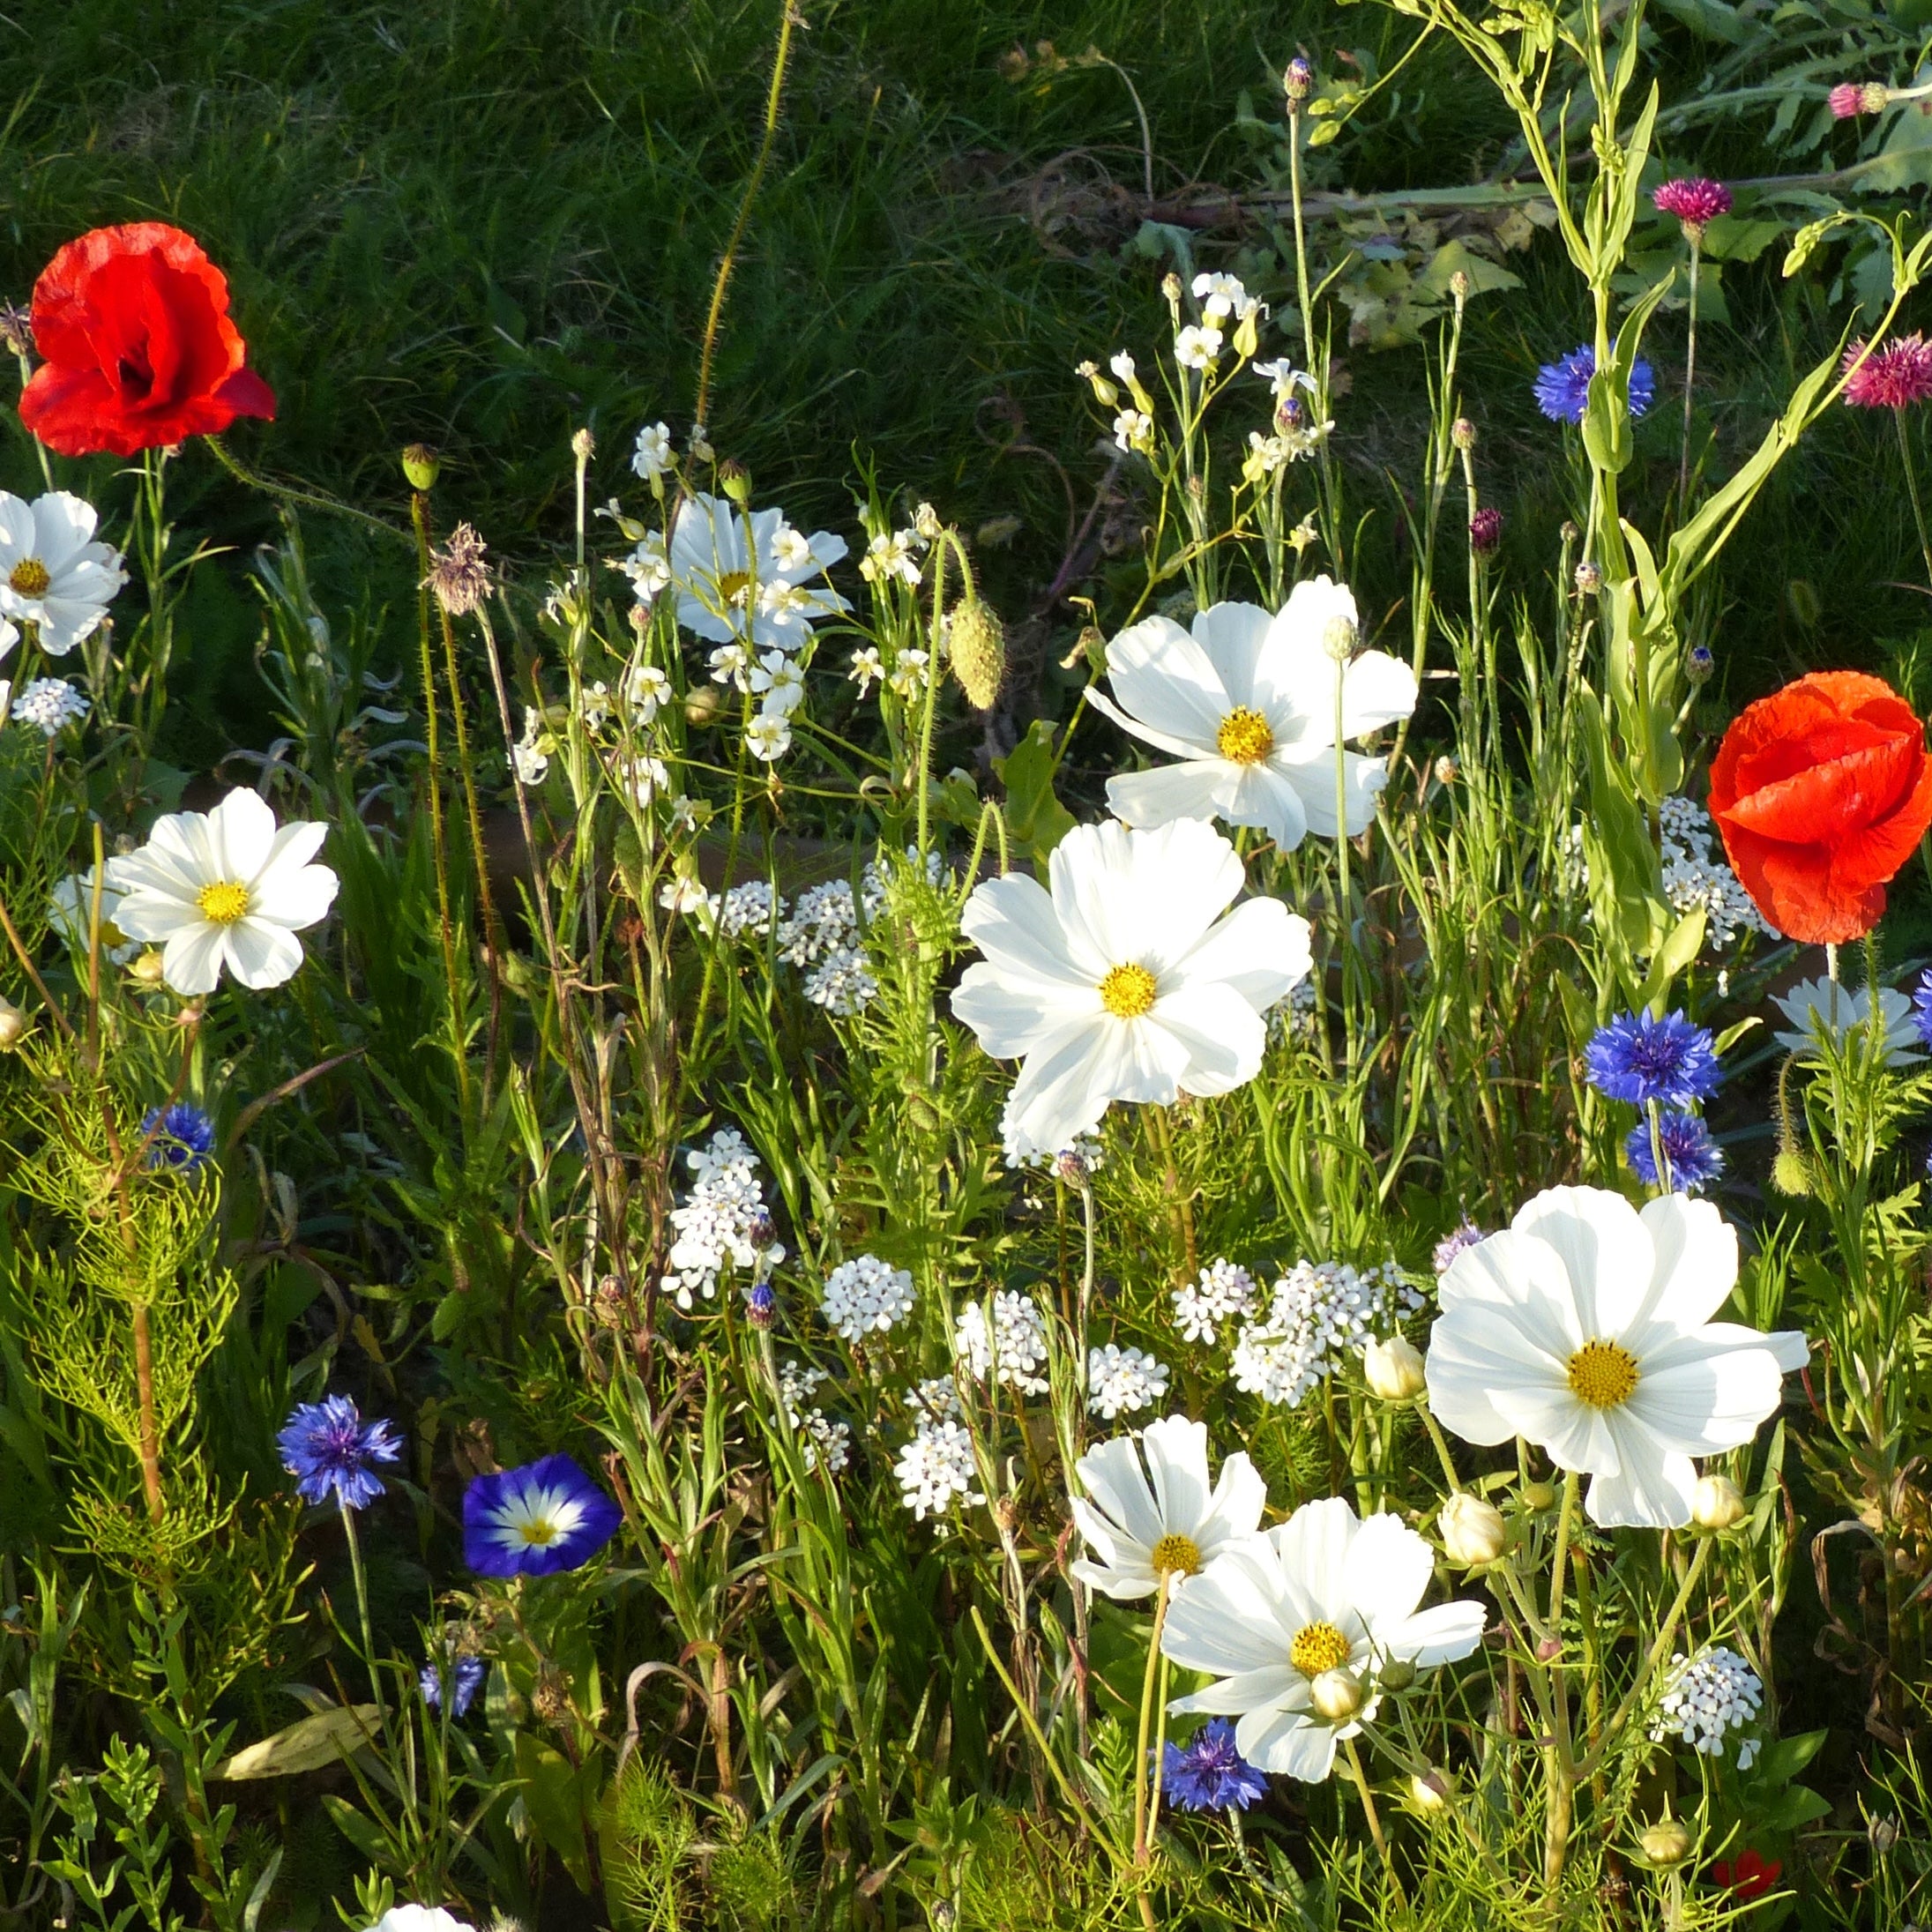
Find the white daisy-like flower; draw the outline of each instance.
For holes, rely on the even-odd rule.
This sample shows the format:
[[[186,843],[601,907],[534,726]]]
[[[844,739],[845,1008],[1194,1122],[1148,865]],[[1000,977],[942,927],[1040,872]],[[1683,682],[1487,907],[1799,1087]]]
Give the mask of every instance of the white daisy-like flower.
[[[1215,272],[1201,272],[1194,278],[1191,293],[1202,302],[1204,312],[1212,322],[1220,323],[1231,317],[1238,322],[1257,312],[1262,306],[1257,299],[1249,295],[1241,280],[1233,275]]]
[[[64,656],[99,626],[113,598],[126,581],[120,554],[106,544],[93,541],[98,515],[92,505],[68,492],[55,490],[31,502],[0,491],[0,616],[34,625],[41,649],[49,656]]]
[[[1213,1563],[1256,1534],[1266,1500],[1265,1482],[1245,1452],[1236,1451],[1223,1461],[1219,1479],[1210,1482],[1207,1427],[1176,1414],[1152,1423],[1138,1436],[1116,1436],[1088,1451],[1075,1467],[1082,1494],[1070,1498],[1073,1518],[1090,1555],[1071,1564],[1072,1575],[1107,1596],[1125,1600],[1152,1595],[1166,1573],[1177,1603],[1199,1586],[1195,1580]]]
[[[1107,648],[1109,697],[1094,685],[1087,700],[1131,735],[1183,762],[1109,779],[1108,804],[1123,819],[1145,827],[1205,816],[1264,829],[1284,850],[1295,848],[1309,832],[1332,838],[1337,831],[1337,757],[1341,757],[1348,835],[1366,830],[1387,775],[1385,760],[1336,750],[1338,731],[1345,742],[1410,715],[1417,699],[1417,683],[1408,666],[1381,652],[1365,652],[1342,666],[1336,653],[1355,635],[1357,612],[1350,590],[1324,576],[1299,583],[1278,615],[1246,603],[1220,603],[1195,615],[1190,633],[1166,616],[1150,616],[1118,636]]]
[[[1244,884],[1244,868],[1231,845],[1208,824],[1190,818],[1145,832],[1112,823],[1071,830],[1050,855],[1050,891],[1020,873],[980,884],[967,903],[961,929],[986,957],[966,971],[951,1006],[989,1056],[1023,1062],[1003,1123],[1009,1159],[1054,1152],[1094,1130],[1112,1100],[1171,1102],[1178,1094],[1220,1095],[1241,1086],[1258,1071],[1266,1039],[1262,1015],[1309,971],[1309,926],[1275,899],[1253,899],[1220,917]]]
[[[909,528],[887,533],[883,532],[872,537],[859,566],[862,576],[873,584],[883,585],[896,578],[912,587],[921,582],[921,571],[914,555],[918,534]]]
[[[877,646],[867,645],[852,653],[847,677],[858,685],[860,697],[867,696],[873,683],[883,680],[884,673],[880,653]]]
[[[1818,1057],[1820,1031],[1841,1055],[1854,1039],[1861,1051],[1869,1048],[1873,989],[1862,986],[1854,991],[1834,984],[1827,977],[1798,982],[1784,996],[1773,996],[1773,1003],[1784,1015],[1788,1027],[1774,1035],[1779,1043],[1792,1052],[1816,1061]],[[1895,988],[1881,987],[1877,989],[1885,1064],[1896,1067],[1921,1060],[1910,998]]]
[[[918,697],[924,690],[930,661],[929,653],[919,647],[902,647],[897,653],[893,666],[886,679],[887,688],[902,701],[909,702]]]
[[[1235,1717],[1240,1754],[1259,1769],[1317,1783],[1329,1776],[1337,1746],[1373,1719],[1378,1700],[1375,1674],[1391,1660],[1427,1668],[1467,1657],[1481,1643],[1486,1615],[1481,1604],[1461,1600],[1419,1610],[1434,1570],[1434,1554],[1425,1540],[1390,1513],[1359,1520],[1346,1499],[1330,1498],[1305,1504],[1286,1523],[1239,1544],[1174,1598],[1163,1631],[1162,1652],[1184,1667],[1212,1673],[1220,1681],[1168,1706],[1175,1712],[1197,1712]]]
[[[1110,1343],[1089,1350],[1088,1380],[1090,1413],[1108,1421],[1152,1406],[1167,1395],[1170,1370],[1150,1353]]]
[[[1712,1204],[1674,1195],[1652,1200],[1639,1212],[1620,1195],[1592,1188],[1556,1188],[1540,1194],[1518,1212],[1511,1227],[1463,1249],[1443,1274],[1426,1366],[1430,1407],[1443,1425],[1472,1443],[1499,1444],[1519,1436],[1544,1449],[1559,1468],[1591,1475],[1586,1511],[1599,1525],[1671,1527],[1690,1521],[1697,1471],[1691,1458],[1744,1444],[1779,1405],[1783,1375],[1805,1366],[1809,1348],[1801,1332],[1767,1333],[1709,1319],[1726,1302],[1738,1274],[1736,1235]]]
[[[647,481],[654,481],[673,469],[675,464],[675,445],[668,425],[660,421],[642,427],[638,433],[631,459],[631,467],[638,476]]]
[[[251,790],[232,790],[210,813],[177,813],[158,818],[145,847],[108,862],[108,879],[123,893],[115,921],[128,937],[162,944],[164,981],[175,993],[191,996],[213,991],[225,969],[244,987],[261,990],[285,983],[301,966],[303,950],[294,935],[321,921],[333,903],[339,881],[329,867],[311,862],[327,832],[324,824],[296,821],[278,828],[271,808]]]
[[[787,751],[792,742],[791,727],[787,717],[763,713],[751,719],[745,727],[745,744],[753,757],[768,764],[775,762]]]
[[[607,683],[600,680],[582,687],[579,695],[579,714],[586,729],[593,733],[600,731],[612,717],[615,703]]]
[[[653,532],[641,540],[628,556],[615,561],[614,566],[631,579],[636,598],[641,603],[650,603],[668,586],[671,581],[671,566],[662,533]]]
[[[1147,413],[1133,407],[1123,407],[1115,415],[1113,425],[1114,441],[1122,451],[1145,454],[1151,451],[1154,441],[1152,419]]]
[[[86,949],[94,914],[95,870],[90,866],[86,872],[69,875],[54,886],[48,906],[48,921],[72,946]],[[111,861],[99,892],[102,955],[113,965],[125,965],[140,950],[138,944],[121,930],[116,919],[123,894],[115,883]]]
[[[1180,329],[1175,339],[1175,358],[1181,366],[1211,373],[1217,365],[1223,340],[1222,331],[1212,325],[1188,324]]]
[[[677,590],[678,623],[699,638],[722,644],[747,638],[759,649],[796,651],[807,641],[813,620],[850,609],[848,601],[824,585],[805,585],[847,554],[845,539],[824,531],[802,540],[776,508],[742,513],[727,500],[700,491],[684,500],[675,525],[670,552],[671,572]],[[759,588],[779,580],[801,593],[783,608],[770,608],[757,593]]]

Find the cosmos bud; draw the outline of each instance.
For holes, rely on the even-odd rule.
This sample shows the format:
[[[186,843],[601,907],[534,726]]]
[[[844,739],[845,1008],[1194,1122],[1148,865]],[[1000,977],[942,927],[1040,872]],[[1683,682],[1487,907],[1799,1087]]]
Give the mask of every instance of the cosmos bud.
[[[1557,1497],[1555,1488],[1548,1482],[1532,1481],[1523,1485],[1519,1492],[1524,1505],[1532,1511],[1540,1513],[1555,1506]]]
[[[1647,1861],[1654,1867],[1667,1869],[1682,1864],[1690,1855],[1693,1846],[1692,1836],[1684,1824],[1674,1819],[1667,1819],[1645,1827],[1639,1836],[1639,1845]]]
[[[1507,1542],[1507,1526],[1500,1511],[1486,1500],[1468,1491],[1458,1491],[1445,1501],[1438,1515],[1437,1529],[1446,1556],[1460,1567],[1473,1568],[1496,1561],[1503,1553]]]
[[[1712,1533],[1729,1529],[1744,1518],[1747,1504],[1736,1485],[1727,1477],[1715,1473],[1707,1473],[1700,1477],[1694,1488],[1691,1510],[1692,1521],[1698,1529]]]
[[[28,1029],[28,1020],[23,1011],[4,996],[0,995],[0,1052],[13,1049]]]
[[[127,969],[130,978],[144,988],[158,988],[164,983],[164,955],[160,951],[151,947],[145,950],[131,962]]]
[[[1421,1354],[1406,1338],[1397,1335],[1386,1340],[1373,1340],[1364,1352],[1364,1372],[1369,1387],[1378,1398],[1391,1403],[1408,1402],[1421,1394],[1426,1385],[1424,1361]]]
[[[1412,1801],[1423,1812],[1436,1812],[1444,1808],[1454,1787],[1454,1780],[1451,1772],[1432,1765],[1426,1773],[1412,1775],[1409,1787]]]
[[[1354,1674],[1345,1669],[1336,1669],[1322,1673],[1311,1682],[1309,1691],[1310,1704],[1318,1714],[1332,1722],[1342,1723],[1354,1717],[1365,1702],[1361,1685]]]
[[[1380,1689],[1391,1692],[1399,1692],[1407,1689],[1414,1682],[1418,1673],[1415,1664],[1410,1660],[1391,1656],[1386,1659],[1377,1674],[1377,1682]]]

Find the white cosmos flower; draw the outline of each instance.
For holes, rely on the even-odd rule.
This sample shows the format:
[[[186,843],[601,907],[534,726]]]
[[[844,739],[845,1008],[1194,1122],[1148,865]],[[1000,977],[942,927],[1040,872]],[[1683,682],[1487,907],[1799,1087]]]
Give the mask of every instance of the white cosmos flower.
[[[93,924],[95,896],[94,869],[91,866],[86,872],[69,875],[54,886],[48,907],[48,921],[71,944],[83,950],[88,946]],[[99,893],[102,953],[111,965],[125,965],[141,949],[119,929],[116,917],[123,894],[115,884],[111,861]]]
[[[1697,1471],[1690,1458],[1742,1445],[1779,1404],[1782,1376],[1808,1361],[1809,1344],[1799,1332],[1768,1333],[1708,1318],[1725,1304],[1737,1276],[1737,1237],[1712,1204],[1675,1195],[1651,1200],[1640,1212],[1620,1195],[1592,1188],[1554,1188],[1533,1197],[1506,1229],[1461,1251],[1443,1276],[1426,1366],[1430,1407],[1444,1426],[1471,1443],[1496,1445],[1519,1436],[1544,1449],[1559,1468],[1592,1475],[1586,1511],[1600,1525],[1678,1526],[1690,1521]]]
[[[1071,1564],[1072,1575],[1108,1597],[1124,1600],[1152,1595],[1163,1570],[1174,1576],[1176,1600],[1197,1586],[1193,1579],[1221,1555],[1257,1533],[1266,1498],[1264,1481],[1243,1451],[1225,1459],[1219,1480],[1210,1484],[1207,1426],[1176,1414],[1149,1424],[1138,1443],[1132,1435],[1118,1436],[1086,1451],[1075,1468],[1084,1495],[1070,1498],[1074,1520],[1091,1554]]]
[[[50,657],[64,655],[98,627],[110,601],[126,581],[120,555],[106,544],[93,541],[97,521],[93,506],[65,491],[44,494],[32,503],[0,491],[0,616],[36,624],[41,649]]]
[[[324,918],[337,893],[338,877],[328,867],[310,862],[327,831],[324,824],[296,821],[278,829],[271,808],[255,792],[233,789],[210,813],[175,813],[158,819],[145,847],[108,862],[108,881],[123,894],[114,918],[129,938],[163,944],[163,979],[175,992],[188,996],[213,991],[225,967],[242,985],[258,990],[282,984],[301,966],[303,951],[294,935]]]
[[[804,583],[847,555],[844,538],[822,531],[805,540],[791,528],[777,508],[742,513],[727,500],[700,492],[684,500],[674,529],[669,558],[680,624],[698,637],[721,645],[749,637],[758,648],[795,651],[807,641],[813,619],[847,610],[848,601],[823,584],[806,588]],[[781,583],[787,593],[770,598],[760,593]]]
[[[1147,827],[1185,817],[1219,817],[1230,824],[1264,827],[1283,850],[1294,849],[1309,832],[1332,837],[1337,830],[1337,757],[1342,758],[1348,834],[1366,830],[1386,776],[1386,760],[1337,750],[1337,677],[1340,677],[1340,736],[1345,742],[1410,715],[1418,689],[1409,668],[1382,652],[1364,652],[1341,668],[1331,646],[1354,634],[1357,613],[1350,591],[1324,576],[1300,582],[1279,615],[1247,603],[1220,603],[1196,615],[1190,634],[1165,615],[1144,619],[1113,640],[1107,651],[1111,698],[1093,686],[1087,700],[1129,733],[1183,762],[1109,779],[1108,803],[1123,820]]]
[[[1795,983],[1786,995],[1772,996],[1788,1025],[1775,1036],[1779,1044],[1816,1062],[1818,1056],[1819,1029],[1841,1054],[1854,1034],[1862,1052],[1869,1048],[1868,1027],[1871,1011],[1871,988],[1862,986],[1854,992],[1821,978]],[[1878,994],[1885,1064],[1897,1067],[1920,1060],[1911,1000],[1896,988],[1880,987]]]
[[[1231,844],[1200,819],[1186,819],[1145,832],[1111,822],[1070,831],[1050,856],[1050,891],[1019,873],[978,884],[963,914],[962,929],[986,957],[965,973],[951,1007],[990,1056],[1023,1061],[1003,1122],[1009,1160],[1052,1154],[1093,1130],[1113,1100],[1171,1102],[1178,1093],[1220,1095],[1245,1084],[1259,1069],[1266,1036],[1262,1014],[1287,995],[1310,967],[1309,926],[1275,899],[1254,899],[1220,917],[1244,884],[1244,869]]]
[[[1169,1710],[1235,1716],[1240,1754],[1260,1769],[1318,1783],[1329,1775],[1338,1742],[1355,1735],[1376,1711],[1376,1672],[1391,1659],[1426,1668],[1466,1657],[1479,1645],[1485,1623],[1484,1608],[1466,1600],[1418,1610],[1434,1570],[1430,1545],[1392,1514],[1378,1514],[1361,1522],[1346,1499],[1330,1498],[1305,1504],[1286,1523],[1230,1550],[1173,1600],[1160,1646],[1170,1660],[1221,1680],[1199,1693],[1174,1701]],[[1324,1679],[1359,1696],[1359,1706],[1339,1719],[1324,1717],[1316,1706],[1316,1683]]]

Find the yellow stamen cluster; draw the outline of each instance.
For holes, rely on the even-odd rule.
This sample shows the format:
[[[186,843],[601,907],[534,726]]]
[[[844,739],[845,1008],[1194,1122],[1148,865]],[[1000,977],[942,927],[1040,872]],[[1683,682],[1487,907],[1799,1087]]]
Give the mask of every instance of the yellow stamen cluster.
[[[1571,1355],[1567,1365],[1567,1379],[1572,1393],[1585,1405],[1600,1411],[1616,1407],[1628,1400],[1637,1387],[1641,1376],[1637,1360],[1619,1344],[1593,1338]]]
[[[1220,756],[1230,762],[1249,766],[1262,762],[1271,755],[1275,746],[1274,735],[1265,717],[1260,712],[1246,706],[1238,706],[1227,714],[1217,731],[1216,744]]]
[[[1107,1011],[1123,1019],[1138,1018],[1150,1011],[1156,1001],[1159,987],[1153,974],[1138,964],[1121,964],[1111,968],[1100,982],[1098,989]]]
[[[1152,1563],[1157,1575],[1169,1574],[1189,1576],[1198,1574],[1203,1566],[1201,1553],[1196,1542],[1185,1534],[1169,1533],[1160,1538],[1152,1549]]]
[[[1344,1634],[1332,1623],[1318,1622],[1303,1627],[1292,1640],[1289,1662],[1306,1677],[1312,1679],[1339,1667],[1349,1660],[1352,1647]]]
[[[250,905],[249,891],[245,885],[233,881],[217,881],[205,885],[197,896],[197,906],[212,923],[224,926],[232,924],[247,915]]]
[[[51,585],[51,577],[44,563],[37,557],[28,556],[15,565],[8,578],[9,586],[15,593],[25,597],[38,598],[45,595]]]

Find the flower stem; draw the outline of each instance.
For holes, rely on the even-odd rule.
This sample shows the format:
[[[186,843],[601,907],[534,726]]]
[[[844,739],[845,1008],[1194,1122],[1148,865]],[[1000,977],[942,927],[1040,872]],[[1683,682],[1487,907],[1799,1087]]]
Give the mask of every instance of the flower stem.
[[[1692,399],[1695,377],[1701,233],[1691,235],[1686,369],[1684,385],[1677,518],[1681,526],[1685,518],[1688,496],[1689,458],[1692,424]]]
[[[1928,587],[1932,586],[1932,535],[1928,535],[1928,526],[1910,448],[1903,409],[1893,409],[1892,414],[1917,534],[1926,571]]]
[[[1163,1570],[1159,1580],[1138,1717],[1136,1756],[1134,1863],[1145,1867],[1151,1859],[1149,1791],[1150,1745],[1153,1706],[1161,1654],[1161,1641],[1173,1574]]]
[[[1343,1740],[1340,1748],[1363,1805],[1366,1822],[1374,1845],[1382,1860],[1391,1884],[1399,1901],[1404,1898],[1403,1888],[1395,1869],[1371,1789],[1353,1738]]]

